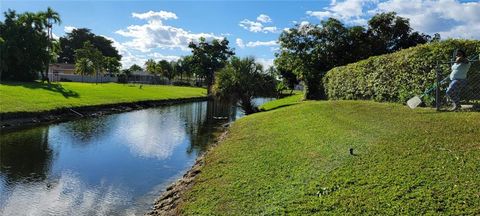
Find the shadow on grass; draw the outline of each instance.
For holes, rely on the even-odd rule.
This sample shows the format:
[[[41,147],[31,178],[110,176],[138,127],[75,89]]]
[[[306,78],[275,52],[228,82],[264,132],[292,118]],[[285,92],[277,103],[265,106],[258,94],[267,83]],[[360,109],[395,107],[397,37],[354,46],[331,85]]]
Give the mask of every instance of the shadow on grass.
[[[277,109],[286,107],[298,104],[299,103],[292,103],[290,104],[286,104],[274,107],[275,108],[267,109],[262,109],[259,111],[263,112],[275,110]]]
[[[72,97],[75,98],[79,98],[80,96],[77,92],[70,90],[66,89],[59,83],[49,83],[51,84],[40,82],[18,82],[6,81],[2,81],[1,83],[2,85],[11,86],[20,86],[31,89],[42,89],[53,92],[62,94],[63,97],[68,98]]]

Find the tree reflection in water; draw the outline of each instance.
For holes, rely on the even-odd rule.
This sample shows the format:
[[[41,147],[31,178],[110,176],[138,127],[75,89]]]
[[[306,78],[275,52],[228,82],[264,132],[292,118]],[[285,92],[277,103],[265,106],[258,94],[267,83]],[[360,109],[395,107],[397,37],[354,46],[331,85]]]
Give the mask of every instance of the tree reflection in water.
[[[47,125],[46,127],[42,127],[24,130],[18,132],[4,133],[0,136],[0,171],[5,177],[6,184],[14,184],[15,182],[27,180],[30,181],[41,181],[45,179],[49,172],[50,167],[55,152],[49,147],[48,142],[49,127]]]

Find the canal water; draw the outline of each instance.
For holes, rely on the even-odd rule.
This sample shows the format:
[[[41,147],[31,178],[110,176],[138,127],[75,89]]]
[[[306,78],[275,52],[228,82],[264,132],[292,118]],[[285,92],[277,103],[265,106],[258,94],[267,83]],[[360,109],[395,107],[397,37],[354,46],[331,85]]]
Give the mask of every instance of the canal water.
[[[68,122],[9,132],[2,132],[0,138],[0,215],[143,215],[153,206],[153,202],[168,185],[183,175],[193,164],[198,155],[205,151],[219,132],[222,125],[242,117],[243,113],[240,108],[210,101],[203,101],[141,110],[99,117],[83,119]],[[257,99],[255,104],[260,104],[271,99]]]

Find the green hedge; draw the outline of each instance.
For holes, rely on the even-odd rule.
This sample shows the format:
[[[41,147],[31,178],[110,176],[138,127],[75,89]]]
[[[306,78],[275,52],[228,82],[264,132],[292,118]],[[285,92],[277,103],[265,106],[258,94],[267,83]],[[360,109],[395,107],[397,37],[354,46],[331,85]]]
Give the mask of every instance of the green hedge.
[[[344,66],[334,68],[326,73],[323,81],[326,92],[329,99],[358,99],[404,103],[413,96],[421,94],[435,82],[436,76],[435,69],[437,61],[442,62],[447,62],[451,60],[453,51],[458,48],[465,50],[468,56],[480,52],[480,40],[456,40],[450,39],[444,41],[421,45],[389,54],[371,57],[362,61]],[[480,98],[480,63],[476,62],[472,66],[468,74],[470,83],[475,83],[476,85],[469,85],[468,95],[476,95]],[[450,72],[450,65],[442,63],[441,67],[442,77],[446,77]],[[427,105],[431,105],[434,99],[434,94],[431,94],[423,99]]]

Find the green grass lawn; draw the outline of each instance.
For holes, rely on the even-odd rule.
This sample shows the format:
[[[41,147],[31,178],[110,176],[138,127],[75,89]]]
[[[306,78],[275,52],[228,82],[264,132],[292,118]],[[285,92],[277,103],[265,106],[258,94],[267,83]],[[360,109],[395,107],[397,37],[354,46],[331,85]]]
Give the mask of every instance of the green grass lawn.
[[[275,109],[292,105],[297,104],[301,102],[303,98],[303,94],[301,92],[297,91],[294,95],[271,101],[260,106],[259,109],[265,111],[271,110]]]
[[[365,214],[376,215],[421,214],[480,215],[480,113],[464,112],[439,113],[431,109],[419,109],[413,110],[401,105],[359,101],[308,101],[277,109],[283,105],[277,101],[263,106],[273,110],[247,116],[234,123],[227,138],[207,155],[205,164],[191,189],[184,194],[185,202],[180,205],[183,215],[277,215],[282,214],[305,215],[315,214],[356,215]],[[296,98],[287,98],[283,101],[288,104]],[[355,157],[349,154],[350,147],[354,149]]]
[[[144,85],[140,89],[140,85],[134,85],[109,83],[103,84],[81,83],[70,82],[54,83],[50,87],[46,84],[35,82],[31,83],[9,82],[3,82],[0,86],[0,112],[3,113],[24,111],[29,112],[33,112],[49,110],[65,107],[73,107],[105,104],[109,104],[140,101],[198,97],[206,96],[206,89],[189,87],[166,86]]]

